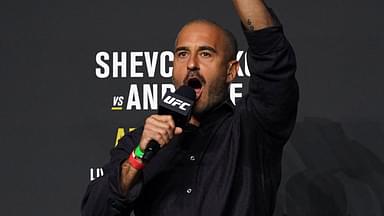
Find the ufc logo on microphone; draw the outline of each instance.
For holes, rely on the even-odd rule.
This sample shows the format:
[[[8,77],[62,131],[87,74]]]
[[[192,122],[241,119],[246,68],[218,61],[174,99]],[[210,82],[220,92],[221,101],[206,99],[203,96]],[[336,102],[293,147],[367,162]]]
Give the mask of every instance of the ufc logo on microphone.
[[[184,111],[186,111],[186,107],[192,106],[190,105],[192,104],[183,101],[179,99],[173,97],[169,95],[164,99],[164,103],[168,104],[174,107],[178,107],[180,109]]]

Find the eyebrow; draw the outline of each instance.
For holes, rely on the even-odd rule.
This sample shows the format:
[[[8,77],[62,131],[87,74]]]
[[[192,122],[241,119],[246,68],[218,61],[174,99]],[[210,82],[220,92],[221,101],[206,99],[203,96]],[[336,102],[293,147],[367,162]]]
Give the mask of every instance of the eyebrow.
[[[185,46],[181,47],[177,47],[174,51],[175,53],[179,51],[186,51],[190,50],[186,47]]]
[[[206,46],[201,46],[197,49],[199,50],[197,51],[208,50],[214,53],[217,53],[216,49],[212,48],[214,47]],[[189,51],[190,49],[188,47],[184,46],[180,47],[177,47],[174,52],[177,53],[175,52],[182,51]]]
[[[210,51],[214,53],[217,53],[216,49],[212,48],[214,47],[206,46],[200,46],[198,50],[201,51],[202,50],[206,50]]]

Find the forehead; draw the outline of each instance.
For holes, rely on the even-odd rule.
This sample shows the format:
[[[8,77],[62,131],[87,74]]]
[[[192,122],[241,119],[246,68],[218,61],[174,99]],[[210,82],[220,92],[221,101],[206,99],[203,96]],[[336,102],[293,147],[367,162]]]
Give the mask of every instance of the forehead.
[[[187,25],[182,28],[177,37],[176,42],[176,47],[185,46],[185,47],[200,46],[210,46],[216,49],[220,49],[224,46],[223,35],[222,30],[212,24],[207,23],[203,22],[192,23]]]

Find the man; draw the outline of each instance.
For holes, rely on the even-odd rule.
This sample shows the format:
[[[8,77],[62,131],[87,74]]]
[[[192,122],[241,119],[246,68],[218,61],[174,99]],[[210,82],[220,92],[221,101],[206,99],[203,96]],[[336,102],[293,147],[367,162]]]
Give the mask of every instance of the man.
[[[145,121],[144,127],[133,132],[121,139],[118,146],[111,151],[111,161],[104,168],[106,175],[90,183],[82,204],[82,214],[87,216],[108,215],[129,215],[133,210],[136,216],[147,215],[237,215],[272,215],[277,190],[281,176],[281,158],[283,148],[294,126],[297,111],[298,89],[294,74],[296,67],[293,50],[284,36],[282,29],[276,18],[268,10],[262,0],[232,0],[240,17],[249,46],[248,53],[248,65],[250,69],[249,93],[234,107],[228,98],[228,86],[236,76],[239,64],[236,60],[236,44],[231,34],[216,24],[205,20],[195,20],[184,26],[178,34],[175,45],[174,72],[173,79],[175,86],[188,85],[194,88],[197,96],[192,118],[185,128],[176,127],[171,115],[151,115]],[[143,164],[139,156],[151,140],[157,141],[163,147],[148,163]]]

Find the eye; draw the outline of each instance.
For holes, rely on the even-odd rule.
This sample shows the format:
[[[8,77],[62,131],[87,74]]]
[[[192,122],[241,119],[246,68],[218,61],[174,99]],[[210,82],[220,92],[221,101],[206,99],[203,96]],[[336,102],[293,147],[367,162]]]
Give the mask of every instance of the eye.
[[[177,57],[182,58],[187,56],[188,54],[188,52],[186,51],[181,51],[177,52]]]
[[[203,51],[199,54],[203,57],[211,57],[211,53],[207,51]]]

